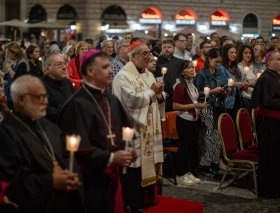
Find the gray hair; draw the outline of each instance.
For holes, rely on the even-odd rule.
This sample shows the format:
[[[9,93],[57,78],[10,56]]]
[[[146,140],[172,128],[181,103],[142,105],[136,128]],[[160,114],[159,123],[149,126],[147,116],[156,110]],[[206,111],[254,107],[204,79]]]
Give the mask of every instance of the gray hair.
[[[141,44],[137,46],[129,52],[128,56],[129,55],[130,62],[132,58],[132,56],[133,54],[138,53],[141,51],[141,47],[142,47],[147,44]]]
[[[64,58],[63,54],[59,51],[55,51],[55,50],[45,55],[42,62],[43,68],[45,68],[45,67],[50,65],[52,60],[52,56],[57,55],[62,56],[60,57]]]
[[[129,45],[130,41],[127,39],[120,39],[115,41],[114,49],[116,52],[118,48],[119,50],[119,46],[120,47],[122,43],[128,43]]]
[[[33,85],[37,84],[38,82],[41,83],[40,79],[36,77],[29,75],[25,75],[18,78],[12,83],[11,88],[11,93],[12,99],[15,105],[17,101],[19,96],[26,94],[28,94]]]
[[[101,44],[101,48],[102,48],[108,45],[109,42],[113,42],[112,43],[114,42],[111,40],[104,40]]]

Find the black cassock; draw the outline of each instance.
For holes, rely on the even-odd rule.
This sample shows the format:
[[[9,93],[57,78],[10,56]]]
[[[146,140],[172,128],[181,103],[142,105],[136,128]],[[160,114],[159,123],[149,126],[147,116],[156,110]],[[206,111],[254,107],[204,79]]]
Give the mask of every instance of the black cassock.
[[[280,160],[279,156],[280,148],[280,138],[279,134],[280,126],[280,118],[276,118],[271,116],[258,116],[257,121],[257,130],[259,141],[259,155],[258,178],[258,188],[260,196],[269,196],[280,195]],[[280,82],[277,73],[271,70],[267,69],[260,77],[255,85],[251,100],[252,108],[255,108],[259,106],[261,110],[272,111],[276,111],[275,113],[280,115]]]
[[[113,171],[109,175],[106,171],[111,152],[113,152],[123,148],[122,135],[122,127],[132,126],[128,116],[119,100],[113,95],[106,90],[102,95],[101,91],[84,84],[67,102],[62,108],[58,118],[59,125],[65,134],[77,134],[81,136],[81,141],[79,151],[76,156],[83,173],[85,190],[85,201],[88,213],[110,213],[114,211],[115,201],[114,197],[118,187],[118,182],[119,177],[118,166],[114,167]],[[113,146],[108,138],[108,128],[100,110],[102,110],[107,121],[109,110],[111,114],[111,130],[116,136],[114,140],[115,145]],[[100,109],[92,98],[94,97],[100,107]],[[110,107],[107,106],[106,99],[108,100]]]
[[[55,123],[57,122],[57,119],[58,113],[60,109],[63,105],[75,92],[76,91],[73,86],[71,81],[68,79],[64,79],[60,81],[55,80],[50,77],[51,76],[46,75],[41,79],[46,88],[48,96],[48,101],[47,114],[46,118]]]
[[[37,123],[38,121],[46,134],[53,148],[57,160],[62,168],[67,169],[64,165],[66,162],[63,158],[64,146],[62,140],[62,133],[56,125],[44,118],[40,119],[35,122],[28,117],[16,112],[15,115],[23,121],[33,132],[35,136],[23,125],[16,118],[11,115],[4,120],[0,126],[0,179],[6,182],[10,183],[5,193],[12,202],[16,203],[19,207],[18,212],[23,213],[77,213],[84,212],[82,201],[83,191],[68,192],[52,188],[53,180],[52,176],[53,170],[53,162],[50,156],[44,147],[43,135]]]

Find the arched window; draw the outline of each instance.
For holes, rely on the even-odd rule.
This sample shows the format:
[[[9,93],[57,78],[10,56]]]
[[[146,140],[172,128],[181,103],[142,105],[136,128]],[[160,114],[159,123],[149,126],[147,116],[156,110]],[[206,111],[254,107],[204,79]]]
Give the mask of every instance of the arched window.
[[[57,19],[61,19],[76,20],[77,18],[77,13],[74,7],[73,7],[70,5],[66,4],[59,8],[59,9],[57,13]]]
[[[258,19],[256,15],[252,13],[247,14],[244,18],[243,23],[243,27],[246,28],[258,28]]]
[[[31,9],[29,13],[29,18],[28,22],[31,23],[37,23],[42,21],[47,20],[47,14],[45,10],[41,5],[38,4],[31,8]]]

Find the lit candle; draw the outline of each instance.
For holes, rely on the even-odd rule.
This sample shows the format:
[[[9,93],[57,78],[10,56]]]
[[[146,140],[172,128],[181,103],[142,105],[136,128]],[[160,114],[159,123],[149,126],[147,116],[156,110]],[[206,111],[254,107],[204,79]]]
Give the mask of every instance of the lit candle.
[[[260,72],[256,74],[257,80],[261,75],[262,73]]]
[[[247,66],[245,67],[244,68],[244,74],[247,75],[249,71],[249,67]]]
[[[136,131],[132,128],[126,127],[123,127],[122,130],[123,139],[125,142],[125,151],[128,151],[129,142],[131,141],[134,135],[134,131]],[[126,167],[123,167],[123,174],[126,174]]]
[[[194,60],[193,59],[192,64],[195,68],[197,66],[197,62],[198,61]]]
[[[204,87],[205,101],[206,103],[206,99],[207,99],[209,95],[210,89],[209,87]]]
[[[167,68],[166,67],[162,67],[162,70],[161,71],[163,75],[163,77],[162,75],[163,79],[164,81],[164,76],[167,72]]]
[[[265,70],[261,70],[261,73],[265,72],[263,71]]]
[[[233,86],[234,80],[235,79],[229,78],[228,81],[228,86],[231,87]]]
[[[154,56],[154,60],[157,61],[158,59],[158,57]]]
[[[79,135],[77,136],[74,135],[70,136],[67,135],[66,138],[66,148],[70,153],[69,172],[73,172],[74,156],[74,152],[78,151],[78,150],[80,143],[81,137]]]

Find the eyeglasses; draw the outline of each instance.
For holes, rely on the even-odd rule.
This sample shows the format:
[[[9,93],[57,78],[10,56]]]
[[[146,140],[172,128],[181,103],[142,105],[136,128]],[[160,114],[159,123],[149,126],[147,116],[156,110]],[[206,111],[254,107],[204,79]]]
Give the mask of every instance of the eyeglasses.
[[[129,48],[131,46],[127,44],[128,45],[123,45],[117,48],[119,49],[123,47],[125,48]]]
[[[212,46],[205,46],[202,48],[212,48]]]
[[[140,53],[134,53],[137,54],[142,55],[144,57],[148,57],[152,54],[149,52],[144,52]]]
[[[39,102],[42,103],[47,97],[48,99],[48,94],[41,94],[37,95],[31,94],[25,94],[22,96],[26,96],[26,95],[30,96],[34,98]]]
[[[216,60],[212,58],[212,59],[217,65],[222,63],[222,61],[216,61]]]
[[[183,43],[187,43],[187,40],[176,40],[179,42]]]
[[[59,62],[53,63],[54,65],[55,66],[59,68],[61,68],[63,66],[67,66],[68,64],[68,63],[64,61],[65,62]]]

